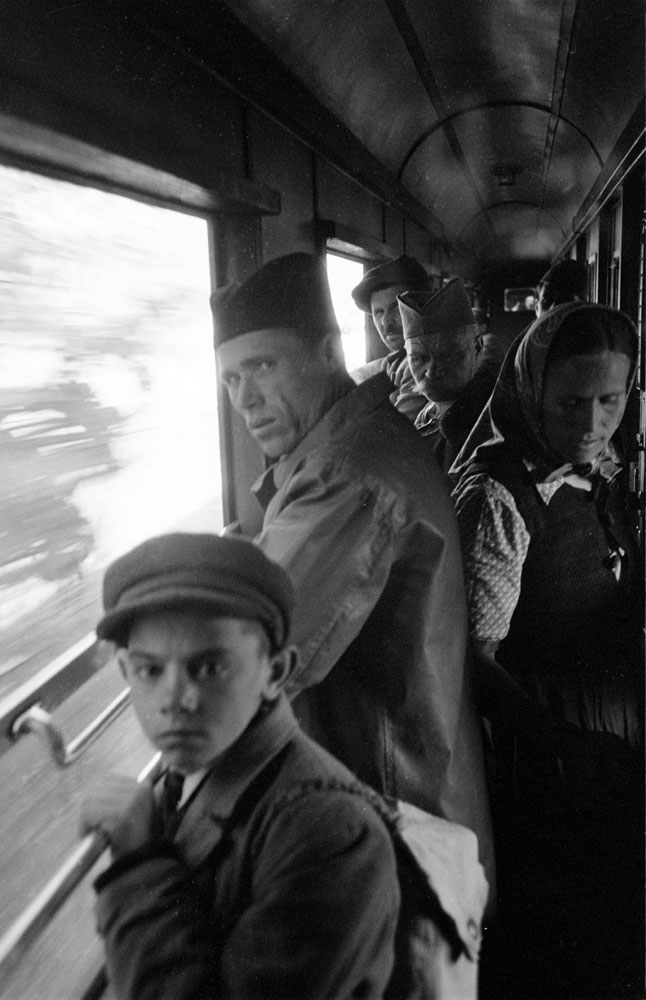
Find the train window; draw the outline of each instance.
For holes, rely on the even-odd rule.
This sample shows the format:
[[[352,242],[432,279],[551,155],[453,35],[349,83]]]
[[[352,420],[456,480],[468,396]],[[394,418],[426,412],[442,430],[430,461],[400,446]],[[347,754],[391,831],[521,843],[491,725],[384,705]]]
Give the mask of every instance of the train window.
[[[364,269],[362,262],[327,253],[327,270],[334,309],[341,330],[343,347],[347,370],[351,371],[366,363],[366,341],[365,314],[358,309],[351,296],[351,291],[363,279]]]
[[[0,336],[0,487],[2,518],[0,534],[0,694],[4,695],[92,631],[98,616],[101,576],[108,561],[145,537],[177,526],[218,529],[222,523],[217,417],[209,307],[210,284],[207,221],[100,191],[14,169],[0,168],[0,292],[3,320]]]
[[[608,266],[609,270],[608,291],[608,304],[616,308],[620,308],[620,283],[621,261],[622,221],[622,203],[620,198],[610,207],[610,238]]]
[[[588,256],[586,265],[587,271],[587,296],[588,300],[594,302],[598,301],[598,255],[596,252]]]
[[[504,291],[504,311],[534,311],[536,304],[536,290],[532,287],[523,287],[521,288],[506,288]]]

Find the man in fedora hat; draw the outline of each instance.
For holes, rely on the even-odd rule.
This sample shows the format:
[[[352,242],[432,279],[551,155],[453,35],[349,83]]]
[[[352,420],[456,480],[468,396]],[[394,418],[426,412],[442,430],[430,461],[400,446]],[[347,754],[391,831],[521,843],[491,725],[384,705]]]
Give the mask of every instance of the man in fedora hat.
[[[116,659],[131,690],[135,713],[148,739],[162,754],[161,774],[155,783],[109,775],[85,801],[82,813],[82,832],[99,830],[109,839],[113,864],[96,880],[98,927],[105,940],[110,981],[118,998],[236,997],[261,1000],[277,998],[382,997],[392,969],[399,891],[391,833],[352,774],[302,733],[283,692],[295,662],[295,650],[288,644],[294,597],[288,575],[248,540],[178,532],[148,540],[112,563],[104,580],[104,613],[96,634],[116,644]]]
[[[268,468],[253,488],[265,512],[257,544],[288,571],[298,595],[292,630],[302,658],[287,687],[305,730],[375,789],[471,828],[478,834],[488,878],[492,884],[489,817],[483,773],[482,747],[465,666],[466,632],[465,601],[460,548],[455,518],[446,483],[427,446],[411,424],[388,401],[393,387],[383,372],[356,386],[345,371],[323,260],[301,252],[272,260],[240,285],[213,298],[217,368],[233,406],[264,453]]]
[[[491,393],[499,368],[499,360],[491,358],[483,365],[479,364],[483,341],[462,279],[456,276],[435,293],[413,291],[405,292],[398,297],[409,367],[418,391],[428,401],[415,419],[415,426],[431,443],[435,455],[444,471],[448,471]]]
[[[417,391],[407,362],[400,311],[398,306],[397,295],[409,290],[431,290],[430,278],[422,265],[415,259],[404,254],[394,259],[378,265],[367,271],[362,280],[352,291],[352,298],[359,309],[371,315],[377,332],[388,351],[388,355],[376,359],[350,373],[353,380],[359,383],[381,371],[386,372],[396,388],[390,399],[397,408],[412,421],[424,404],[424,399]]]

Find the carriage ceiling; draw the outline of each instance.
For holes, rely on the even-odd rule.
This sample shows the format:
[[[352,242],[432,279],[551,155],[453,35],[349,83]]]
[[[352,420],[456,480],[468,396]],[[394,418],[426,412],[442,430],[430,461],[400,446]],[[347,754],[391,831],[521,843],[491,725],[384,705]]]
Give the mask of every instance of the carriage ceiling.
[[[151,116],[151,134],[160,136],[159,162],[167,158],[172,173],[184,155],[199,181],[204,147],[181,118],[183,101],[193,101],[193,79],[214,76],[285,125],[311,147],[423,228],[473,256],[474,271],[516,260],[539,263],[556,256],[591,217],[586,211],[601,190],[610,190],[624,168],[644,150],[644,27],[646,0],[135,0],[4,0],[0,5],[0,112],[53,128],[71,123],[71,134],[100,148],[119,121],[117,153],[137,155],[146,144],[145,114]],[[191,107],[196,133],[211,126],[205,86]],[[164,114],[172,118],[165,141]]]
[[[329,121],[338,123],[338,156],[342,161],[349,140],[381,174],[381,185],[390,184],[394,198],[409,196],[427,227],[436,220],[449,242],[459,242],[485,262],[552,257],[572,233],[574,220],[599,177],[611,173],[618,155],[617,144],[628,125],[631,138],[640,135],[644,87],[644,4],[635,0],[225,0],[231,14],[271,52],[329,115],[325,127],[331,136]],[[188,37],[204,39],[210,5],[188,4],[192,16],[183,25]],[[268,103],[290,99],[287,83],[263,80]]]

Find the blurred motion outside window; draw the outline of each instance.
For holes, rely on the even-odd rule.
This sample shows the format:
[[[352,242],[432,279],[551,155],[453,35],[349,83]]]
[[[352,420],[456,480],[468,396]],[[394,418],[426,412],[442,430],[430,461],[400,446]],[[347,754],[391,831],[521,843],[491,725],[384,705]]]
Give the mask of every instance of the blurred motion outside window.
[[[366,363],[366,341],[365,314],[357,308],[351,296],[351,291],[363,279],[364,269],[362,263],[347,258],[327,253],[327,270],[333,305],[341,333],[347,371],[351,371]]]
[[[210,287],[207,221],[92,189],[17,170],[0,167],[0,498],[0,696],[8,692],[93,630],[99,614],[102,571],[113,558],[148,536],[177,528],[218,531],[222,524],[217,409],[209,300]]]

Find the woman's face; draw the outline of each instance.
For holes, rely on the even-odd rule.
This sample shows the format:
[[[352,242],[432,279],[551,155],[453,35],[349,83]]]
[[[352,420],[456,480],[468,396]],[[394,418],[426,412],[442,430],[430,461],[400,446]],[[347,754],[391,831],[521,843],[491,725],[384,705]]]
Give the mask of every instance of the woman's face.
[[[625,354],[606,350],[602,353],[561,358],[548,367],[545,376],[542,410],[542,423],[545,436],[552,449],[564,460],[577,465],[592,462],[603,450],[618,427],[625,408],[628,382],[631,366],[630,360]]]

